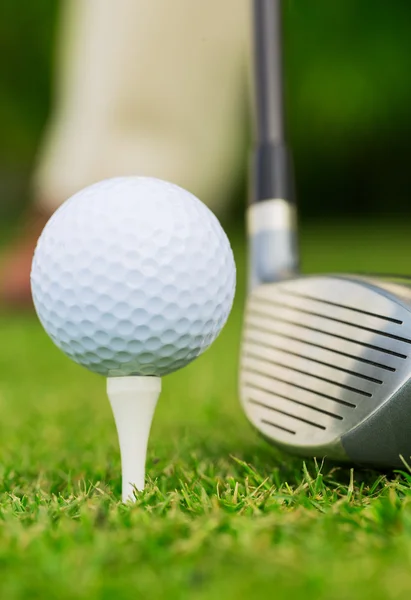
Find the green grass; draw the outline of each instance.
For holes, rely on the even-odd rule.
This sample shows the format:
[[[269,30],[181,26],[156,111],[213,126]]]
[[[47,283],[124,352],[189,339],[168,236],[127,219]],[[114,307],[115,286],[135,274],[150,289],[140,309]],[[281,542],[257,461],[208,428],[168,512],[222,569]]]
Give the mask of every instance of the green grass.
[[[33,316],[0,315],[0,599],[72,599],[174,598],[207,599],[256,598],[336,600],[356,599],[391,600],[408,598],[411,591],[411,472],[384,474],[301,460],[274,449],[256,435],[240,411],[236,389],[238,354],[245,284],[244,251],[240,237],[233,236],[239,274],[237,301],[227,326],[213,348],[186,369],[166,378],[152,433],[147,466],[148,484],[134,506],[120,504],[120,460],[114,424],[102,380],[74,365],[54,348]],[[411,229],[407,223],[333,224],[302,227],[302,246],[305,270],[372,269],[407,272]]]

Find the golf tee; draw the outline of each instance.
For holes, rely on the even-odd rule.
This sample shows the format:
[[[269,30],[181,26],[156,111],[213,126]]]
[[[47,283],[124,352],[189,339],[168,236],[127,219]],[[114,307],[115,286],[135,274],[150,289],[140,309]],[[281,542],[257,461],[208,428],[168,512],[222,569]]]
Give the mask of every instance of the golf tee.
[[[144,490],[146,453],[151,425],[158,398],[161,391],[161,381],[159,377],[130,376],[128,377],[108,377],[107,382],[107,392],[115,419],[118,435],[120,448],[122,469],[122,501],[135,500],[134,489]]]

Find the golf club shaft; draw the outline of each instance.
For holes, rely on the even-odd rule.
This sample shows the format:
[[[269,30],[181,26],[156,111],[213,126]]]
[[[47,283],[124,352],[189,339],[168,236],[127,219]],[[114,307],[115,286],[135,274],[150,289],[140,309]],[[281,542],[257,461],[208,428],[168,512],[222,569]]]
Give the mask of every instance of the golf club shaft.
[[[250,243],[250,265],[249,284],[251,289],[260,284],[284,279],[296,273],[299,267],[298,249],[296,239],[296,212],[292,160],[286,144],[284,109],[282,53],[282,13],[280,0],[253,0],[254,117],[254,143],[252,151],[250,197],[251,204],[248,210],[248,231]]]
[[[254,0],[253,4],[254,20],[254,84],[255,96],[254,101],[255,123],[254,174],[254,189],[252,193],[252,201],[256,202],[267,199],[280,198],[289,202],[294,202],[294,185],[291,161],[285,139],[285,127],[282,52],[282,19],[281,0]]]
[[[256,123],[257,137],[260,142],[283,144],[285,139],[284,122],[283,78],[282,49],[281,4],[280,0],[254,0],[254,64],[256,99]]]

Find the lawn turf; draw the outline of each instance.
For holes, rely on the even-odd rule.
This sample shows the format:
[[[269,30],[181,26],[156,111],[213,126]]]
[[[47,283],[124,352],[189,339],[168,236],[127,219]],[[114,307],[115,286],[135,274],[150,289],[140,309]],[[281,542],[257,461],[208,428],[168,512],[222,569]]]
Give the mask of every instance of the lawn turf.
[[[232,238],[238,267],[238,290],[235,305],[227,326],[213,347],[188,368],[165,378],[149,446],[146,490],[139,494],[135,505],[121,505],[120,459],[114,423],[105,394],[105,380],[73,364],[57,350],[42,331],[34,315],[0,315],[0,599],[105,599],[232,599],[255,598],[337,600],[356,599],[391,600],[411,597],[411,473],[404,467],[403,472],[385,474],[299,459],[274,449],[257,435],[240,411],[237,394],[237,368],[245,284],[244,243],[238,233]],[[303,267],[306,271],[352,269],[408,272],[411,226],[399,223],[327,223],[302,226]]]

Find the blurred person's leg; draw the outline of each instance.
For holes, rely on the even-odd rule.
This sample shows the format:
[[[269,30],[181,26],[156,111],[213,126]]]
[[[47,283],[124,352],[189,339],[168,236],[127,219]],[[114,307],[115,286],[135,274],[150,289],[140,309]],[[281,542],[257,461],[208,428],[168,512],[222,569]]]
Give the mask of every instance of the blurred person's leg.
[[[175,182],[196,194],[218,214],[222,214],[233,191],[243,161],[247,128],[247,87],[246,82],[249,23],[249,0],[208,0],[204,2],[184,0],[66,0],[61,20],[60,49],[57,66],[57,86],[55,104],[39,155],[38,165],[34,175],[35,200],[39,212],[49,215],[69,196],[90,183],[112,176],[136,174],[154,176]],[[32,251],[39,232],[34,225],[32,240],[25,232],[24,243],[18,243],[10,255],[3,276],[3,295],[11,298],[29,294],[29,273]]]
[[[245,123],[245,68],[249,0],[209,0],[202,2],[181,0],[68,0],[63,17],[62,51],[58,74],[57,101],[46,136],[35,178],[38,201],[52,210],[74,192],[88,184],[106,177],[136,173],[168,179],[189,189],[217,210],[229,194],[244,153]]]

